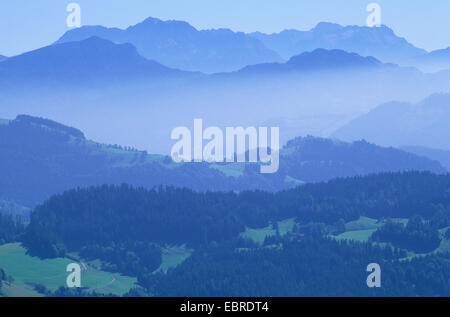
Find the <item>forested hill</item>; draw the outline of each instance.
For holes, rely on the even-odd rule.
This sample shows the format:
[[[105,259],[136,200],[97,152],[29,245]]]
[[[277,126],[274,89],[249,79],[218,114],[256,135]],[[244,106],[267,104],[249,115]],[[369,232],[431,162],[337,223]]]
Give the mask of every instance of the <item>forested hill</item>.
[[[21,240],[30,254],[45,257],[63,256],[69,252],[76,252],[85,259],[98,259],[108,263],[108,269],[136,277],[148,294],[160,296],[337,296],[432,296],[448,294],[450,262],[443,248],[450,242],[450,175],[436,175],[424,172],[401,172],[332,180],[327,183],[309,184],[278,193],[251,191],[239,193],[199,193],[187,189],[163,188],[148,190],[126,186],[105,186],[72,190],[52,198],[36,208]],[[154,274],[162,262],[162,250],[166,245],[184,245],[195,250],[190,258],[166,274]],[[369,241],[359,243],[353,242],[335,241],[334,232],[344,232],[352,222],[359,222],[364,218],[370,220],[374,232]],[[370,290],[366,285],[365,267],[373,261],[383,266],[383,288]],[[261,246],[241,235],[250,228],[264,228],[271,224],[276,224],[276,236],[266,237]],[[295,219],[293,232],[281,237],[279,225],[284,219]],[[412,252],[425,253],[409,261],[403,260]],[[399,221],[408,221],[406,227]],[[434,252],[441,245],[439,253]]]
[[[450,175],[440,176],[428,173],[410,172],[397,174],[385,174],[334,180],[327,183],[311,184],[278,193],[251,191],[239,193],[197,193],[188,189],[162,188],[151,190],[137,189],[124,185],[119,187],[107,186],[73,190],[53,197],[35,209],[28,227],[25,241],[30,250],[43,256],[54,256],[59,245],[71,251],[80,250],[84,247],[95,244],[99,245],[124,242],[124,240],[166,243],[188,244],[194,246],[231,239],[247,227],[258,228],[266,226],[272,222],[294,217],[301,223],[316,222],[333,224],[341,220],[347,222],[358,219],[363,216],[379,219],[390,218],[409,218],[415,215],[431,220],[435,217],[441,218],[441,227],[450,226],[449,210],[450,206]]]
[[[0,130],[0,200],[13,201],[24,206],[32,207],[53,195],[72,188],[94,185],[127,183],[150,188],[162,184],[177,184],[181,186],[188,186],[197,190],[218,190],[236,187],[236,181],[217,170],[203,164],[197,164],[188,166],[184,164],[175,165],[170,158],[162,155],[151,155],[144,151],[112,145],[99,144],[86,139],[81,131],[49,120],[22,115],[11,121],[1,121]]]
[[[147,154],[147,152],[113,145],[105,145],[88,140],[80,130],[66,126],[50,120],[22,115],[11,121],[0,120],[0,201],[5,201],[5,206],[21,205],[27,207],[33,207],[51,196],[73,188],[107,184],[127,184],[149,188],[161,185],[171,185],[190,188],[199,191],[237,191],[258,189],[269,191],[277,191],[294,187],[302,183],[326,181],[336,177],[346,177],[380,172],[414,170],[446,173],[445,169],[437,162],[392,148],[384,148],[365,142],[346,143],[312,137],[298,138],[291,141],[280,151],[280,169],[276,174],[262,175],[257,164],[174,164],[169,156]]]
[[[381,147],[367,142],[363,140],[350,143],[337,140],[327,139],[312,137],[298,137],[288,142],[281,152],[280,165],[280,172],[293,178],[307,182],[321,182],[340,177],[347,177],[385,172],[414,171],[430,171],[434,173],[446,173],[446,169],[438,162],[429,159],[424,156],[413,155],[404,151],[390,147]]]

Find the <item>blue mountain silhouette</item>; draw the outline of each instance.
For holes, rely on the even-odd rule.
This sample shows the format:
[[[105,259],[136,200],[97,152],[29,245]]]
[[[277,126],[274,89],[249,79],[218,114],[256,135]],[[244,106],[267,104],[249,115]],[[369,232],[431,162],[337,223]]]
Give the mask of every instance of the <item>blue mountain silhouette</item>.
[[[358,69],[367,68],[377,68],[387,66],[376,59],[372,57],[363,57],[355,53],[349,53],[342,50],[335,50],[317,49],[311,52],[306,52],[293,57],[286,63],[270,63],[247,66],[239,72],[244,73],[272,73],[295,72],[333,71]]]
[[[148,60],[139,55],[132,44],[115,44],[109,41],[96,37],[92,37],[82,41],[63,43],[46,47],[7,59],[0,66],[0,81],[4,80],[10,84],[23,84],[27,82],[61,84],[68,83],[85,84],[97,82],[126,83],[132,80],[144,80],[148,81],[175,76],[180,76],[187,73],[166,67],[156,62]]]
[[[433,51],[427,54],[420,55],[413,59],[413,64],[422,69],[426,71],[432,71],[432,72],[446,69],[450,71],[450,47],[447,48]]]
[[[393,62],[397,63],[405,59],[420,55],[425,54],[425,50],[417,48],[405,39],[397,36],[391,29],[384,25],[380,27],[342,26],[334,23],[321,22],[314,28],[308,31],[288,30],[273,34],[265,34],[257,32],[249,35],[261,41],[269,48],[279,53],[282,57],[286,59],[306,51],[311,51],[317,48],[334,49],[339,49],[357,53],[363,56],[373,56],[384,62]]]
[[[208,72],[229,71],[236,70],[250,64],[282,61],[279,55],[266,47],[258,40],[243,33],[237,33],[227,29],[204,30],[200,31],[185,22],[179,21],[163,21],[153,18],[149,18],[124,30],[115,28],[107,28],[100,26],[86,26],[66,32],[56,43],[60,43],[83,40],[89,37],[96,36],[118,43],[130,43],[135,45],[140,55],[158,62],[170,67],[186,70]]]
[[[381,145],[404,146],[424,146],[439,149],[450,149],[450,142],[447,137],[450,132],[449,124],[450,118],[450,94],[435,94],[416,104],[401,102],[390,102],[379,106],[373,110],[349,123],[334,133],[334,137],[345,140],[357,140],[363,138],[367,140]]]

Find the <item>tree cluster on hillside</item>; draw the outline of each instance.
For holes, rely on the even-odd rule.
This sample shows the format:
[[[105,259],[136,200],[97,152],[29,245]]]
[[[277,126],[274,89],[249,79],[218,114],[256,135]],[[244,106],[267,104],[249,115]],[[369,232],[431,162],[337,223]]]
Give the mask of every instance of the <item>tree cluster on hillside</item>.
[[[424,223],[420,217],[412,217],[408,222],[406,226],[401,223],[388,222],[371,235],[370,241],[383,242],[389,242],[396,246],[418,253],[427,253],[432,251],[439,247],[441,240],[439,231],[429,223],[425,222]]]
[[[84,259],[100,259],[108,264],[103,265],[102,269],[114,272],[118,271],[130,276],[136,276],[140,274],[145,274],[150,273],[159,268],[162,262],[162,255],[160,247],[152,243],[136,241],[127,241],[123,243],[120,242],[116,243],[112,241],[110,245],[102,246],[97,244],[84,246],[81,250],[80,254]]]
[[[396,174],[384,174],[335,180],[325,183],[304,185],[298,188],[277,193],[254,191],[238,193],[228,192],[199,193],[188,189],[160,188],[152,190],[127,186],[104,186],[72,190],[61,195],[57,195],[36,208],[32,216],[24,238],[25,245],[33,252],[42,256],[56,256],[54,250],[60,250],[62,245],[69,250],[80,250],[84,247],[96,245],[107,247],[112,243],[122,243],[126,241],[177,244],[187,243],[193,246],[206,245],[214,241],[220,242],[235,237],[247,227],[256,228],[264,227],[271,223],[293,217],[301,224],[311,222],[332,225],[337,229],[339,223],[352,221],[364,216],[380,219],[389,218],[409,218],[417,214],[426,220],[437,221],[437,217],[441,217],[440,226],[448,226],[450,176],[413,172]],[[444,213],[441,206],[446,206]]]
[[[0,245],[7,243],[16,241],[24,231],[25,228],[21,221],[15,220],[13,216],[8,214],[4,214],[0,213]]]
[[[0,268],[0,293],[1,293],[3,282],[6,278],[6,274],[3,269]]]
[[[89,289],[75,287],[71,288],[63,286],[60,287],[54,291],[50,290],[41,284],[34,284],[34,290],[43,295],[47,297],[116,297],[118,296],[111,293],[106,294],[102,293],[99,293],[95,291],[89,291]]]

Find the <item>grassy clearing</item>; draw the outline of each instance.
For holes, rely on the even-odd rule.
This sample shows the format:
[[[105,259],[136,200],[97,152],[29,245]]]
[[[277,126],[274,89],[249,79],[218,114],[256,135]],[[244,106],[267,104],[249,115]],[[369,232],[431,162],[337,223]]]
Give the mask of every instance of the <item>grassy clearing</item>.
[[[439,247],[431,253],[445,253],[450,252],[450,240],[445,238],[445,235],[446,231],[450,229],[450,226],[439,230],[440,236],[441,234],[441,239],[442,239]]]
[[[160,272],[167,273],[168,270],[175,267],[179,265],[187,259],[191,255],[194,250],[186,247],[186,245],[179,246],[174,246],[166,247],[162,249],[162,265],[154,272]]]
[[[431,253],[445,253],[450,252],[450,240],[443,238],[441,241],[440,246],[435,250]]]
[[[276,231],[272,224],[264,228],[255,229],[247,228],[242,234],[241,232],[241,237],[251,240],[259,244],[263,244],[266,237],[272,236],[276,235]],[[280,235],[285,235],[293,230],[295,223],[295,218],[291,218],[278,222],[278,227]]]
[[[346,223],[345,227],[347,232],[348,231],[354,231],[361,230],[376,229],[382,226],[383,224],[381,223],[376,219],[361,216],[358,220]]]
[[[346,232],[343,233],[336,236],[329,236],[338,240],[352,240],[356,241],[367,242],[372,234],[379,228],[385,224],[385,221],[380,221],[376,219],[361,216],[358,220],[352,221],[345,224]],[[408,220],[409,219],[398,218],[394,219],[390,219],[390,221],[405,224],[407,224]]]
[[[290,183],[294,185],[295,186],[305,185],[304,184],[306,183],[303,181],[299,180],[287,175],[284,180],[286,183]]]
[[[137,151],[131,151],[113,147],[105,145],[101,145],[100,149],[98,147],[99,154],[104,154],[108,155],[109,159],[114,163],[114,166],[121,167],[128,167],[137,165],[141,165],[155,163],[163,163],[165,157],[162,155],[152,154],[148,154],[143,152]]]
[[[75,138],[73,138],[68,142],[74,146],[80,146],[89,148],[91,154],[106,157],[112,166],[119,167],[127,167],[155,163],[159,163],[168,168],[177,167],[178,165],[171,160],[167,161],[165,155],[155,154],[149,154],[143,151],[125,149],[105,144],[101,144],[90,140],[82,140]]]
[[[221,172],[226,176],[232,177],[234,178],[238,178],[244,174],[245,167],[245,163],[232,163],[228,164],[211,164],[210,167],[220,171]]]
[[[33,286],[21,283],[18,283],[8,284],[5,282],[3,282],[2,288],[0,296],[9,297],[42,297],[44,296],[33,289]]]
[[[276,235],[276,231],[272,228],[272,225],[269,226],[264,228],[256,229],[246,228],[245,232],[241,233],[241,237],[252,240],[256,243],[260,244],[264,244],[263,243],[266,237],[272,236]]]
[[[289,219],[288,219],[278,222],[278,226],[281,237],[282,236],[286,235],[288,233],[293,231],[295,224],[295,218],[291,218]]]
[[[0,118],[0,125],[8,125],[9,124],[11,120],[5,119]]]
[[[66,270],[67,265],[75,261],[67,258],[43,259],[27,255],[25,249],[18,243],[13,243],[0,246],[0,267],[4,269],[7,275],[12,276],[14,279],[9,293],[15,296],[27,296],[28,292],[32,287],[24,287],[34,284],[42,284],[48,289],[53,291],[61,286],[65,286],[68,274]],[[112,293],[117,295],[121,295],[126,292],[135,285],[137,279],[130,277],[124,276],[117,273],[111,273],[97,270],[88,265],[85,265],[81,275],[82,286],[101,293]]]
[[[365,230],[359,230],[347,231],[343,233],[332,237],[338,240],[352,240],[356,241],[367,242],[372,234],[378,229],[367,229]]]

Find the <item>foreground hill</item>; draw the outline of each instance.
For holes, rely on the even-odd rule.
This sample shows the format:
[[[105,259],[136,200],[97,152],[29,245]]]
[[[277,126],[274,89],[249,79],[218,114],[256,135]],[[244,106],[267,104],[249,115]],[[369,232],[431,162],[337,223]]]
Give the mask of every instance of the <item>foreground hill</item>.
[[[141,188],[134,188],[125,184],[118,186],[104,186],[70,190],[60,195],[56,195],[37,207],[32,214],[25,241],[31,250],[43,256],[56,256],[60,242],[70,251],[79,251],[84,246],[100,243],[136,241],[176,244],[188,243],[192,247],[215,241],[227,240],[244,231],[245,227],[258,228],[266,226],[273,222],[295,217],[300,222],[307,223],[311,221],[332,225],[342,219],[346,222],[358,220],[362,216],[378,219],[389,218],[410,218],[417,215],[429,220],[435,217],[444,217],[441,229],[450,225],[450,216],[444,206],[448,206],[450,199],[448,192],[450,181],[450,175],[436,175],[426,172],[405,172],[403,173],[389,173],[333,180],[324,183],[310,184],[275,193],[256,191],[245,191],[240,193],[224,192],[204,193],[170,187],[148,190]],[[69,222],[64,219],[74,220]]]
[[[394,102],[383,104],[366,114],[356,119],[345,126],[337,130],[333,135],[334,137],[345,140],[357,140],[363,138],[367,140],[381,145],[400,146],[421,146],[442,149],[450,149],[450,141],[446,137],[450,132],[448,123],[450,120],[450,94],[435,94],[417,104]]]
[[[100,26],[85,26],[66,32],[56,43],[79,41],[93,36],[97,36],[118,43],[132,43],[141,55],[149,59],[155,60],[167,66],[183,70],[209,72],[228,71],[236,70],[250,64],[281,61],[279,55],[266,47],[258,40],[243,33],[237,33],[227,29],[207,30],[199,31],[184,21],[164,21],[154,18],[148,18],[142,22],[123,30],[115,28],[108,28]]]
[[[447,207],[450,203],[448,192],[450,175],[440,176],[427,173],[410,172],[396,174],[392,173],[334,180],[327,183],[311,184],[275,194],[264,192],[220,193],[196,193],[189,190],[169,188],[148,191],[127,186],[106,186],[74,190],[55,196],[35,209],[22,240],[31,254],[47,257],[63,256],[68,252],[75,252],[88,259],[100,259],[108,263],[109,269],[137,276],[140,284],[149,294],[161,296],[425,296],[444,296],[449,288],[448,271],[449,267],[448,254],[450,215]],[[186,261],[166,274],[154,274],[161,262],[161,246],[186,244],[196,250]],[[370,290],[366,285],[365,267],[372,262],[380,264],[383,271],[383,288]],[[370,239],[360,242],[335,241],[335,234],[349,230],[357,230],[358,226],[373,229],[369,235]],[[274,225],[274,233],[258,245],[243,237],[242,232]],[[283,219],[295,219],[289,234],[281,227]],[[338,286],[334,288],[329,287],[330,280]]]

